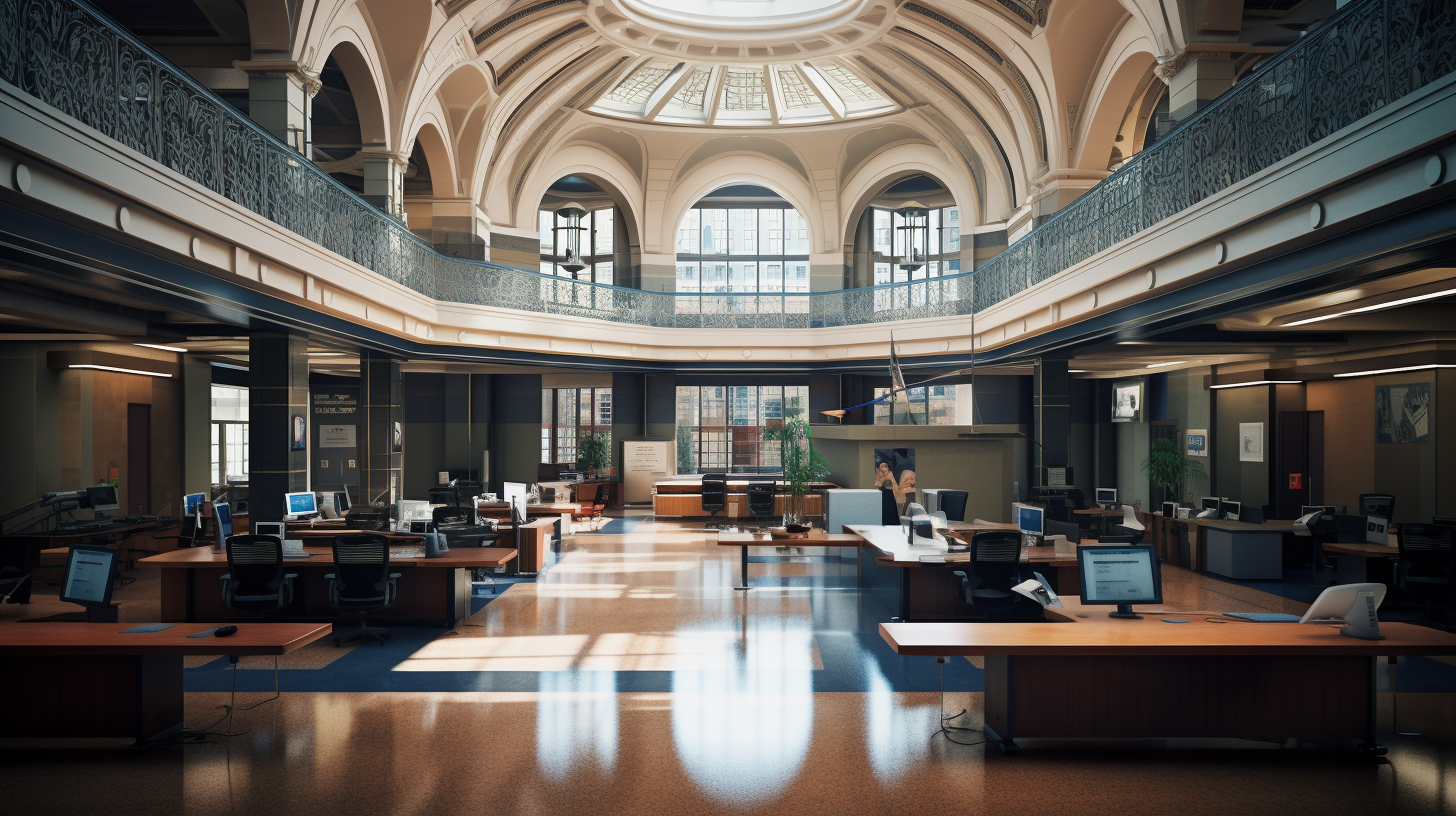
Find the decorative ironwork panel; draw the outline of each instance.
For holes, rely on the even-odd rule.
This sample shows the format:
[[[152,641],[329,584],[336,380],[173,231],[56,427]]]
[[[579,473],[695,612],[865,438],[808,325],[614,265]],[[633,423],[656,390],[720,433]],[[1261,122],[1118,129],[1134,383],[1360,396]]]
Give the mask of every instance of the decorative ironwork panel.
[[[1201,117],[1188,129],[1188,144],[1189,184],[1191,201],[1199,201],[1242,180],[1247,174],[1244,164],[1242,125],[1245,121],[1245,105],[1249,96],[1243,88],[1237,88],[1217,103],[1223,108],[1217,115]]]
[[[1144,226],[1150,227],[1190,206],[1187,172],[1186,141],[1186,129],[1173,132],[1151,148],[1143,151],[1139,157],[1144,166]]]
[[[0,0],[0,79],[19,88],[21,81],[23,58],[21,52],[21,41],[22,33],[20,0]]]
[[[1448,0],[1387,0],[1389,68],[1392,101],[1426,85],[1456,70],[1456,4]]]
[[[1383,2],[1368,2],[1359,5],[1311,37],[1313,41],[1308,50],[1308,78],[1310,90],[1309,142],[1316,142],[1383,106],[1389,100],[1387,84],[1385,53],[1385,30],[1383,26]]]
[[[1251,175],[1304,148],[1308,143],[1308,130],[1306,124],[1307,93],[1304,53],[1295,49],[1284,53],[1272,64],[1240,83],[1247,98],[1244,112],[1247,138],[1242,142],[1246,155],[1246,174]]]

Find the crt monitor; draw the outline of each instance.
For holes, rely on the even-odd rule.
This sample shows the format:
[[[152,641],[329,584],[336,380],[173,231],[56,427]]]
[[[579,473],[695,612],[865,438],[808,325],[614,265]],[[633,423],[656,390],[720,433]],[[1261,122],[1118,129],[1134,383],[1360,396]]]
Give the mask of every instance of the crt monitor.
[[[199,511],[206,498],[205,493],[196,493],[184,495],[182,499],[182,507],[183,515],[189,516],[194,515]]]
[[[1081,574],[1082,604],[1117,604],[1117,609],[1109,616],[1120,618],[1138,618],[1131,608],[1131,604],[1162,604],[1159,563],[1152,547],[1134,546],[1078,546],[1078,563]]]
[[[1095,493],[1095,500],[1098,505],[1113,505],[1117,503],[1117,489],[1113,488],[1096,488]]]
[[[1177,502],[1162,502],[1162,515],[1166,518],[1170,518],[1175,517],[1178,507]]]
[[[1044,509],[1027,504],[1015,503],[1013,507],[1017,528],[1022,535],[1040,537],[1044,534]]]
[[[87,498],[92,510],[98,512],[119,509],[119,503],[117,486],[109,484],[104,484],[86,488]]]
[[[71,546],[63,579],[60,600],[89,607],[108,607],[111,602],[112,589],[117,566],[118,551],[107,546]]]
[[[1217,497],[1205,497],[1200,500],[1200,506],[1202,510],[1219,510],[1220,508],[1221,499]]]
[[[1220,503],[1219,511],[1228,520],[1239,520],[1241,513],[1241,502],[1225,500]]]
[[[219,548],[225,546],[226,540],[233,535],[233,528],[230,505],[226,503],[215,503],[213,507],[216,523]]]
[[[285,493],[286,514],[295,516],[317,514],[318,510],[315,495],[311,492]]]

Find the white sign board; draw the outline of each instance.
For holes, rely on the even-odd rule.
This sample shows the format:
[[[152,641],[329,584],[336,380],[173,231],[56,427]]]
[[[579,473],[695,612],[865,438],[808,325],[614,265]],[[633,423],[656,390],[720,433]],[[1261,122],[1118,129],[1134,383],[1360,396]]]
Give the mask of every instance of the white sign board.
[[[323,448],[355,448],[355,425],[319,425],[318,447]]]
[[[667,441],[635,440],[623,442],[623,501],[629,503],[650,502],[652,498],[652,488],[655,482],[674,474],[672,451],[673,442]]]

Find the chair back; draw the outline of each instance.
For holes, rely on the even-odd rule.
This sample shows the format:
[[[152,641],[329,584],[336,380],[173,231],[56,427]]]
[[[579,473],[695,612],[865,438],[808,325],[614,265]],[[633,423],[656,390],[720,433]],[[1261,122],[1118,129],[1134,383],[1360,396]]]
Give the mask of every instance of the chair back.
[[[599,483],[585,483],[577,486],[577,499],[578,503],[593,505],[599,503],[598,499],[600,491],[606,486]]]
[[[1145,530],[1144,525],[1137,519],[1135,508],[1130,505],[1122,505],[1123,517],[1121,526],[1134,531],[1141,531]]]
[[[895,496],[892,490],[885,488],[881,488],[882,501],[881,506],[881,526],[898,526],[900,522],[900,512]]]
[[[1397,542],[1401,560],[1408,565],[1405,575],[1406,579],[1417,579],[1438,580],[1444,583],[1456,578],[1453,572],[1453,540],[1456,536],[1456,526],[1409,523],[1400,526],[1397,531]]]
[[[1443,515],[1438,515],[1432,517],[1432,524],[1450,526],[1456,526],[1456,516]]]
[[[471,524],[474,520],[474,509],[467,507],[445,506],[432,509],[432,519],[435,525],[455,523],[464,524]]]
[[[364,604],[384,601],[389,574],[389,550],[388,539],[382,535],[370,533],[355,533],[335,536],[333,544],[334,572],[338,586],[338,600],[342,603],[353,603]]]
[[[968,501],[968,491],[942,490],[939,495],[940,499],[940,509],[945,513],[947,520],[960,521],[965,521],[965,513]]]
[[[766,482],[752,482],[747,485],[746,490],[748,508],[750,516],[769,516],[774,514],[777,488],[776,482],[770,481]]]
[[[1377,516],[1393,522],[1393,509],[1395,497],[1390,494],[1369,493],[1360,495],[1358,504],[1360,516]]]
[[[701,498],[703,509],[707,511],[716,511],[725,509],[727,493],[727,475],[722,473],[703,474],[701,481]]]
[[[969,545],[970,559],[975,564],[975,572],[981,581],[981,588],[1008,591],[1018,580],[1022,537],[1017,531],[1007,530],[977,531],[971,538]]]
[[[226,555],[232,583],[231,595],[228,599],[229,607],[243,611],[255,611],[259,608],[276,608],[284,575],[284,563],[281,540],[274,536],[239,534],[227,538]]]

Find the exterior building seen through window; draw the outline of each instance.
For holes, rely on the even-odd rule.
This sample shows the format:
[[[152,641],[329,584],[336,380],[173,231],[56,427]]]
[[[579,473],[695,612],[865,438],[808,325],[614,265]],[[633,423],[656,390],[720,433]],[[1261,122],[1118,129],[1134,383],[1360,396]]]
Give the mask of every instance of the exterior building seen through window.
[[[897,211],[876,207],[872,208],[873,250],[874,255],[873,282],[875,286],[926,281],[924,285],[899,286],[876,291],[874,309],[880,311],[938,304],[955,296],[954,284],[940,284],[932,280],[942,276],[959,274],[961,270],[960,218],[959,207],[929,208],[928,239],[928,257],[926,263],[914,270],[903,270],[894,260],[901,251],[905,218]]]
[[[576,463],[578,442],[582,434],[589,432],[604,433],[610,438],[612,419],[612,389],[608,387],[592,388],[547,388],[542,390],[541,463]]]
[[[678,313],[808,313],[808,297],[810,289],[809,240],[808,226],[801,215],[785,202],[783,206],[726,207],[703,203],[690,210],[679,226],[676,243],[676,301]]]
[[[248,451],[249,439],[249,389],[213,384],[211,388],[211,484],[222,485],[228,480],[246,480],[249,475]]]
[[[781,425],[786,417],[803,416],[808,408],[808,385],[716,385],[712,386],[679,386],[676,393],[677,415],[677,460],[679,473],[729,472],[754,474],[779,472],[781,465],[779,442],[763,439],[763,429]]]

